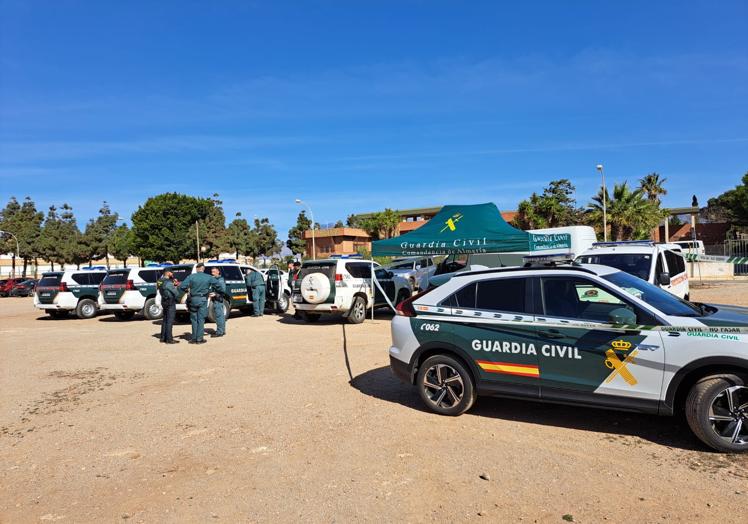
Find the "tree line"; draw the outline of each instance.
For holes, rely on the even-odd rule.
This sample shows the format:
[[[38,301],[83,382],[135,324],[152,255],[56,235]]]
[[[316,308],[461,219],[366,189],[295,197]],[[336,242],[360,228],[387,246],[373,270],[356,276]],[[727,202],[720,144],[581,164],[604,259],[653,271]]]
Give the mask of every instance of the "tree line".
[[[60,207],[50,206],[46,214],[39,211],[31,197],[26,197],[21,203],[13,196],[0,212],[0,230],[12,233],[18,241],[18,255],[22,262],[22,275],[26,275],[28,264],[33,262],[36,267],[39,259],[48,261],[54,270],[55,265],[74,264],[79,267],[103,259],[110,265],[110,257],[125,262],[130,255],[156,262],[178,262],[183,259],[195,259],[200,252],[200,258],[216,257],[225,252],[253,258],[278,254],[282,247],[275,229],[268,218],[256,218],[250,223],[238,213],[228,225],[219,195],[205,198],[173,193],[165,193],[150,198],[131,215],[132,228],[122,222],[118,213],[112,211],[108,203],[104,202],[97,216],[89,220],[83,228],[79,227],[71,206],[66,203]],[[13,254],[13,272],[16,267],[16,242],[9,234],[0,237],[0,252]]]

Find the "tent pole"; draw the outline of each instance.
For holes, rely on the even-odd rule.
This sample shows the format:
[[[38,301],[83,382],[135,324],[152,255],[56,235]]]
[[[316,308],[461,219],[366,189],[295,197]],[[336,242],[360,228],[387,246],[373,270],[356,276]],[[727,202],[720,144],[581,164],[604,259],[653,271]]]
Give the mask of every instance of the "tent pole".
[[[375,299],[374,276],[374,265],[373,258],[372,256],[371,265],[371,285],[372,299],[371,316],[371,320],[374,321],[374,309]]]

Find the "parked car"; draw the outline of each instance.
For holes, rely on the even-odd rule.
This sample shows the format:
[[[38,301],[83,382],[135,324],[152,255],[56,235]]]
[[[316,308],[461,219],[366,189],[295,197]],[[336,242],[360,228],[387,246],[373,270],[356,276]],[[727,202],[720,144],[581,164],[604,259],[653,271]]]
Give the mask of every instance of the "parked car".
[[[162,317],[162,308],[156,301],[157,290],[156,283],[163,271],[163,267],[156,265],[143,267],[133,267],[110,270],[99,287],[98,300],[98,306],[103,311],[113,311],[116,317],[122,320],[130,319],[137,313],[142,313],[147,320],[156,320]]]
[[[87,319],[95,317],[99,310],[97,301],[99,284],[103,281],[107,273],[106,267],[101,266],[87,267],[78,270],[69,270],[43,273],[42,277],[36,287],[34,295],[34,306],[55,318],[65,318],[69,312],[74,312],[79,319]]]
[[[397,258],[385,267],[387,270],[408,280],[413,291],[415,291],[428,288],[430,278],[435,272],[437,267],[434,261],[433,257],[407,257],[405,258]]]
[[[34,291],[37,281],[34,279],[28,279],[23,281],[16,284],[10,292],[8,296],[15,297],[28,297],[32,295]]]
[[[0,281],[0,297],[9,297],[10,293],[14,286],[28,279],[25,277],[20,277],[18,278],[11,278]]]
[[[690,295],[688,276],[681,246],[673,244],[658,244],[651,241],[626,241],[622,242],[599,242],[576,258],[576,262],[583,264],[594,264],[610,266],[638,277],[679,297],[688,300]]]
[[[705,255],[705,248],[704,244],[702,240],[697,240],[695,241],[676,241],[671,243],[681,247],[684,253],[688,254]]]
[[[303,262],[298,279],[293,282],[293,300],[297,314],[306,322],[316,322],[322,314],[341,314],[351,323],[357,324],[364,321],[368,309],[387,305],[387,301],[378,287],[372,294],[371,281],[371,269],[373,264],[376,278],[386,293],[390,302],[396,304],[411,296],[411,288],[408,280],[385,269],[375,262],[357,259],[327,259]]]
[[[748,452],[748,307],[689,303],[633,275],[608,266],[574,265],[519,267],[460,273],[442,285],[401,303],[391,325],[392,345],[389,351],[392,372],[408,384],[413,384],[427,409],[438,414],[456,416],[470,409],[478,395],[501,396],[664,415],[683,413],[694,434],[707,445],[722,452]]]

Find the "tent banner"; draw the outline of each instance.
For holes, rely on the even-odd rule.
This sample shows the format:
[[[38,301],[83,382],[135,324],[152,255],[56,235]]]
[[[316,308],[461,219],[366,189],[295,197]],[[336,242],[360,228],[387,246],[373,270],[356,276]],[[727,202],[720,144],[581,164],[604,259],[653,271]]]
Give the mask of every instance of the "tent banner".
[[[569,233],[557,234],[542,234],[530,233],[529,246],[531,251],[537,251],[561,249],[570,249],[571,245],[571,237]]]
[[[430,220],[419,228],[401,236],[373,242],[372,251],[373,256],[410,256],[454,254],[525,252],[570,248],[572,239],[569,234],[536,234],[526,232],[511,226],[504,219],[494,203],[471,205],[446,205]]]

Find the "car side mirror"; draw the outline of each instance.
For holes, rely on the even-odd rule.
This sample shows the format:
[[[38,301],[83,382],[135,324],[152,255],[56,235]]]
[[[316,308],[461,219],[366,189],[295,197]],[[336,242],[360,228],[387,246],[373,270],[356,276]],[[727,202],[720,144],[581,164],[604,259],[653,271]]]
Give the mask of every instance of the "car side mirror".
[[[620,325],[637,325],[637,319],[635,313],[629,309],[625,308],[616,308],[609,312],[608,319],[611,324]]]
[[[665,272],[658,274],[658,283],[663,286],[670,285],[671,279],[669,273]]]

